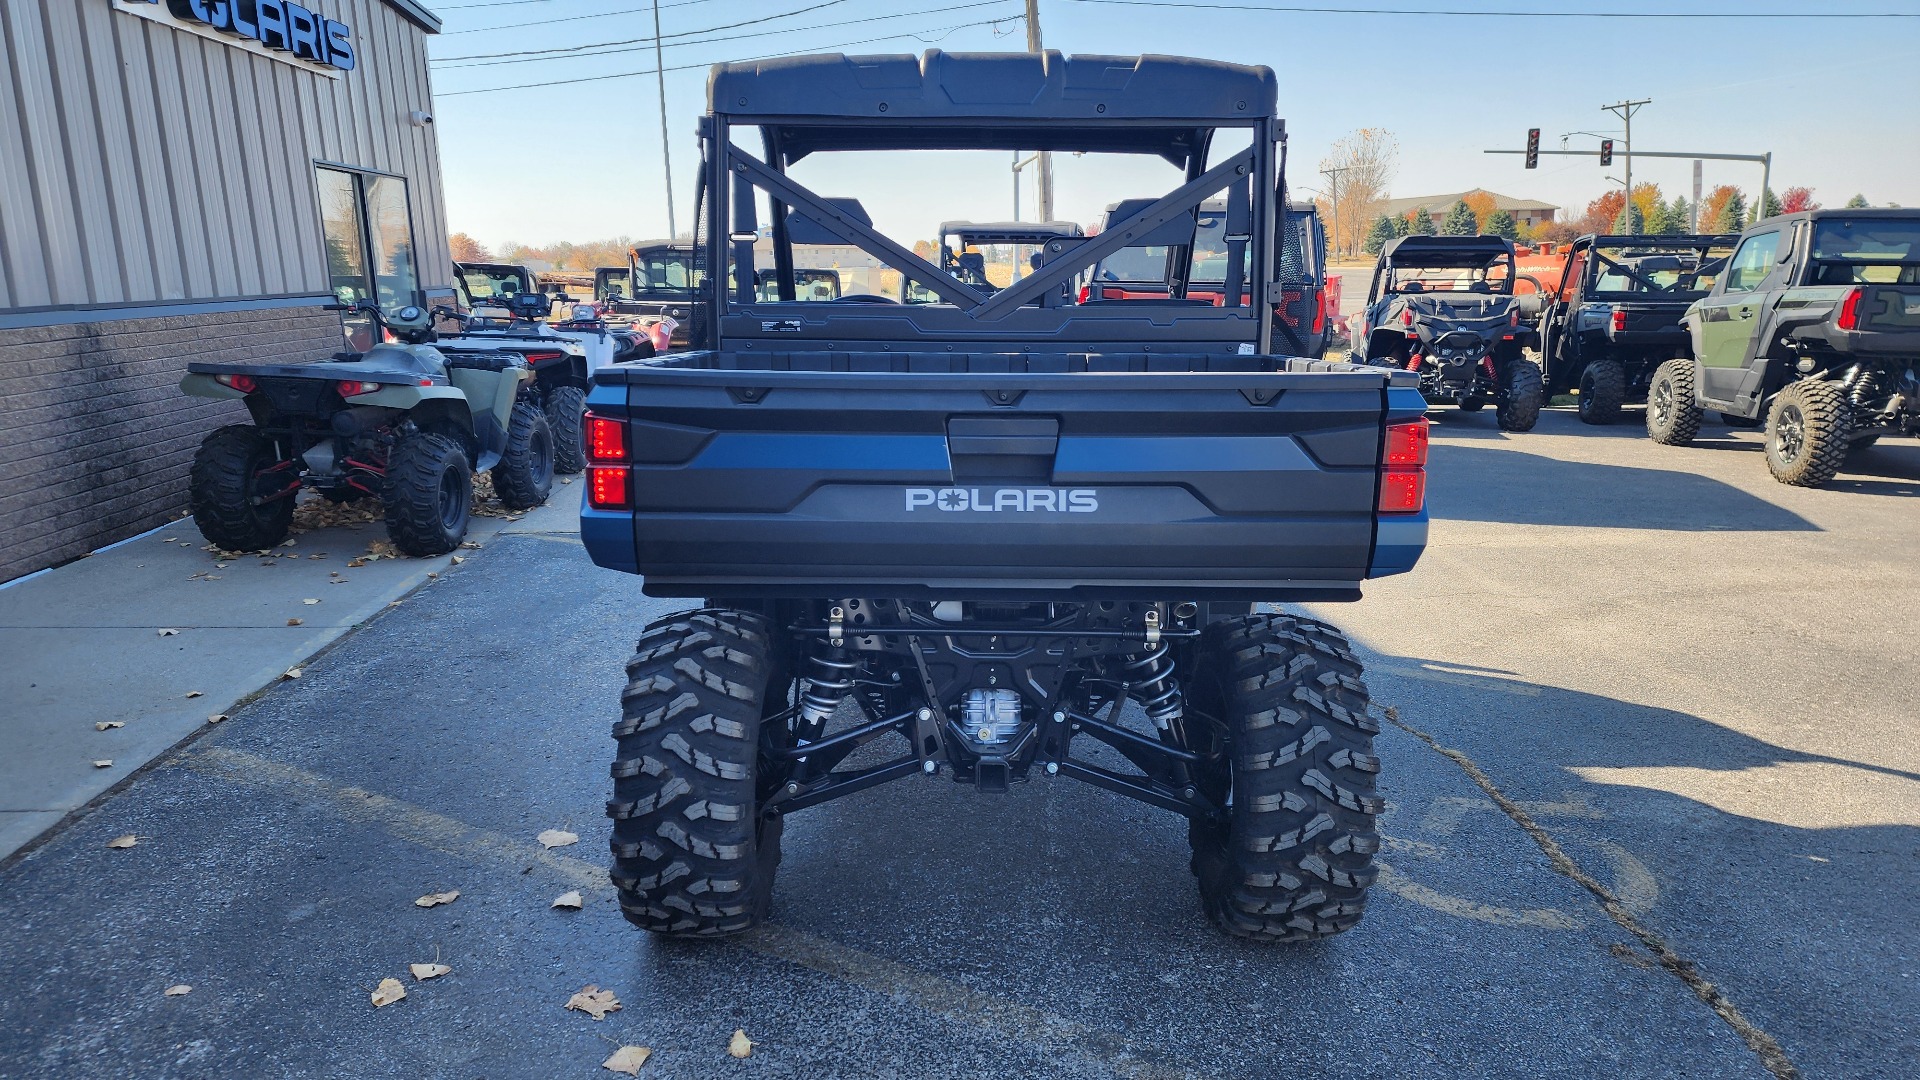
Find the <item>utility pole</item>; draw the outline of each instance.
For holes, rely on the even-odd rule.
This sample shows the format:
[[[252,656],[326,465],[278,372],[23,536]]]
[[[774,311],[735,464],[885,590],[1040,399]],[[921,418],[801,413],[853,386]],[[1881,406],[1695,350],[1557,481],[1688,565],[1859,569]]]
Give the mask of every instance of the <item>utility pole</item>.
[[[1037,205],[1039,221],[1046,222],[1054,221],[1053,210],[1054,185],[1051,152],[1040,151],[1038,155],[1038,184]],[[1029,53],[1040,54],[1044,52],[1038,6],[1038,0],[1026,0],[1026,15],[1027,45]]]
[[[1688,228],[1689,233],[1699,233],[1699,203],[1702,197],[1703,175],[1703,159],[1695,158],[1692,164],[1692,184]]]
[[[1629,232],[1635,232],[1632,219],[1632,167],[1631,122],[1632,115],[1640,108],[1651,103],[1651,98],[1650,99],[1627,100],[1611,105],[1603,106],[1603,111],[1611,112],[1623,119],[1624,129],[1624,169],[1626,189],[1626,204],[1623,210],[1626,216]]]
[[[670,144],[668,132],[667,107],[665,96],[663,51],[661,43],[660,0],[653,0],[653,17],[655,33],[656,71],[659,100],[660,120],[665,176],[665,195],[668,224],[668,239],[677,238],[677,226],[674,207]]]

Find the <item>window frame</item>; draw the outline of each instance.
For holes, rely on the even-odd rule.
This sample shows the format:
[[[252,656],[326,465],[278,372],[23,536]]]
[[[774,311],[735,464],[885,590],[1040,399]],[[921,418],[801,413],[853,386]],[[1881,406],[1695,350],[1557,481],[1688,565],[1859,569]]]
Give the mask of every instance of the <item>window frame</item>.
[[[1750,235],[1741,241],[1729,259],[1725,279],[1724,294],[1748,293],[1757,290],[1771,274],[1778,259],[1783,230],[1777,228],[1764,232]],[[1750,246],[1756,249],[1763,243],[1771,244],[1763,258],[1759,277],[1750,285],[1740,284],[1742,257]]]
[[[362,292],[377,303],[379,296],[379,275],[375,270],[376,250],[368,200],[368,178],[398,181],[401,185],[406,216],[407,239],[411,256],[412,286],[411,295],[393,306],[426,306],[418,235],[412,202],[410,180],[401,174],[314,158],[313,163],[317,199],[320,191],[320,173],[323,169],[349,176],[355,205],[361,255]],[[328,244],[327,219],[323,209],[319,216],[323,257]],[[324,269],[330,295],[339,300],[331,268]]]

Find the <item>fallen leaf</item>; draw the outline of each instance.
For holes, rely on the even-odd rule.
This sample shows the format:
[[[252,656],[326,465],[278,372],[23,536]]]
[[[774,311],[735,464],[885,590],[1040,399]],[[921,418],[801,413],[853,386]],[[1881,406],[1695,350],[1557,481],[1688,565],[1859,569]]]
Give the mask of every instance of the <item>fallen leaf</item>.
[[[348,583],[349,579],[343,577],[339,577],[331,580],[329,583],[335,585]]]
[[[164,996],[183,996],[191,992],[193,987],[187,984],[176,984],[166,988],[164,992]]]
[[[416,963],[409,965],[409,969],[416,981],[423,981],[451,973],[451,967],[436,963]]]
[[[329,571],[330,577],[336,578],[341,576],[341,571]]]
[[[321,602],[320,598],[304,598],[301,603],[308,606],[320,604]]]
[[[307,557],[312,560],[320,560],[328,557],[327,553],[322,552],[310,554]]]
[[[426,578],[435,579],[439,576],[437,572],[431,572],[431,571],[426,574]]]
[[[372,1004],[376,1007],[382,1007],[400,1001],[406,997],[406,992],[399,980],[390,977],[382,980],[371,996]]]
[[[226,714],[212,714],[207,717],[207,724],[214,725],[221,723],[230,717]]]
[[[113,721],[115,722],[98,722],[94,725],[97,731],[104,731],[112,729],[124,728],[124,722]]]
[[[583,907],[583,898],[581,892],[576,890],[564,893],[554,899],[550,907],[555,908],[561,908],[577,910]]]
[[[226,568],[230,564],[225,562],[215,562],[215,569],[222,569]]]
[[[754,1044],[748,1038],[743,1029],[736,1029],[732,1036],[728,1046],[728,1054],[737,1059],[745,1059],[751,1055]]]
[[[286,621],[286,625],[290,627],[295,627],[303,625],[303,620],[299,618],[290,618]]]
[[[111,768],[113,764],[113,759],[99,759],[92,761],[92,765],[97,768]]]
[[[191,699],[203,696],[203,691],[194,690],[188,692],[184,695],[186,699]]]
[[[589,984],[571,997],[565,1005],[565,1009],[586,1012],[596,1021],[603,1020],[606,1014],[623,1008],[612,990],[601,990],[595,985]]]
[[[367,560],[361,557],[357,557],[348,561],[345,565],[349,568],[356,568],[363,567],[367,564]]]
[[[296,546],[297,542],[296,538],[288,538],[282,542],[279,546],[283,548]]]
[[[294,680],[302,677],[303,673],[302,669],[297,667],[290,669],[283,674],[286,679]]]
[[[478,549],[482,546],[480,543],[473,541],[465,541],[459,546],[464,549]]]
[[[458,898],[460,893],[457,889],[448,892],[428,894],[415,900],[416,907],[428,908],[452,902]]]
[[[127,834],[115,838],[107,842],[106,846],[113,849],[127,849],[136,845],[139,838],[133,834]]]
[[[652,1052],[650,1048],[631,1045],[624,1045],[602,1063],[602,1069],[637,1076],[640,1069],[650,1057]]]
[[[464,557],[460,556],[451,556],[450,562],[455,565],[460,564],[464,562]]]
[[[576,844],[580,838],[577,834],[562,830],[551,829],[541,832],[536,839],[548,849]]]
[[[573,479],[569,478],[562,478],[561,482],[564,485],[570,485]]]
[[[176,628],[159,628],[156,634],[161,637],[176,636],[181,632]]]
[[[402,601],[396,600],[392,601],[387,605],[389,608],[401,606]]]

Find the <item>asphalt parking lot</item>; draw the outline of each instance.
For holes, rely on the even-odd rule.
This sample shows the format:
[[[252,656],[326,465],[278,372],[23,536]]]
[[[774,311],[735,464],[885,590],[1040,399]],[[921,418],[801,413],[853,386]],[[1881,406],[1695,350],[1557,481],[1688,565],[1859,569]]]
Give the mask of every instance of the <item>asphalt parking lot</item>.
[[[906,780],[793,816],[771,925],[736,943],[692,945],[654,940],[625,926],[604,877],[606,770],[624,656],[641,624],[675,607],[592,565],[564,532],[505,535],[224,723],[165,757],[45,843],[1,866],[0,1075],[587,1077],[622,1043],[653,1048],[642,1076],[1744,1077],[1905,1075],[1920,1056],[1916,897],[1920,895],[1920,686],[1915,683],[1920,444],[1884,442],[1826,490],[1786,489],[1766,475],[1756,434],[1709,426],[1693,449],[1653,446],[1637,424],[1589,430],[1562,408],[1524,436],[1442,408],[1435,416],[1432,546],[1414,574],[1373,584],[1362,603],[1319,608],[1363,647],[1376,703],[1394,710],[1381,739],[1388,810],[1382,877],[1360,928],[1316,947],[1258,947],[1219,937],[1201,918],[1175,817],[1068,781],[1037,781],[995,798],[941,780]],[[624,1008],[599,1022],[562,1006],[588,983],[615,991]],[[367,996],[384,977],[406,979],[408,999],[376,1010]],[[578,832],[579,844],[547,850],[534,838],[547,828]],[[725,1054],[736,1027],[758,1044],[746,1061]],[[430,961],[452,973],[416,984],[406,966]],[[422,910],[414,898],[457,888],[456,902]],[[584,894],[579,912],[548,908],[567,890]]]

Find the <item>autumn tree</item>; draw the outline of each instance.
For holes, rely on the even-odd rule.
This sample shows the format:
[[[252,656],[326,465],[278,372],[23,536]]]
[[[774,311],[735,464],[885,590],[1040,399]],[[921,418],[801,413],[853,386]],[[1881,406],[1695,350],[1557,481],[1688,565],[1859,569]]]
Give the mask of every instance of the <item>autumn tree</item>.
[[[1355,130],[1333,144],[1320,166],[1326,180],[1325,197],[1319,200],[1323,218],[1331,228],[1330,243],[1335,253],[1361,250],[1370,223],[1388,192],[1396,167],[1399,150],[1397,139],[1383,128],[1364,128]]]
[[[1663,192],[1657,183],[1649,182],[1641,182],[1633,186],[1632,199],[1642,220],[1650,220],[1663,198]]]
[[[1745,226],[1747,211],[1744,194],[1736,187],[1721,207],[1712,224],[1714,231],[1726,233],[1740,232]]]
[[[1533,227],[1531,238],[1536,242],[1567,242],[1575,239],[1587,231],[1577,222],[1549,221]]]
[[[1500,236],[1510,240],[1520,239],[1519,229],[1511,213],[1505,210],[1493,210],[1482,222],[1480,228],[1482,233]]]
[[[1476,190],[1463,196],[1462,200],[1472,211],[1475,216],[1477,231],[1487,232],[1486,223],[1497,209],[1493,195],[1483,190]]]
[[[1780,201],[1782,213],[1796,213],[1820,208],[1820,204],[1812,200],[1812,189],[1804,186],[1795,186],[1787,189],[1781,194]]]
[[[1722,232],[1738,232],[1741,226],[1737,224],[1728,229],[1725,211],[1730,201],[1741,196],[1740,189],[1732,185],[1720,185],[1710,190],[1701,200],[1698,215],[1699,226],[1703,231]],[[1744,199],[1740,204],[1744,215]]]
[[[492,256],[484,246],[464,232],[457,232],[448,237],[452,261],[482,263],[492,261]]]
[[[1394,221],[1385,215],[1379,215],[1374,220],[1364,240],[1363,249],[1368,255],[1378,255],[1385,243],[1396,235]]]
[[[1626,201],[1624,191],[1610,190],[1588,203],[1582,218],[1576,223],[1582,232],[1601,234],[1611,232]]]
[[[1471,207],[1462,199],[1452,205],[1439,227],[1439,235],[1464,236],[1477,235],[1479,228],[1476,217]]]

